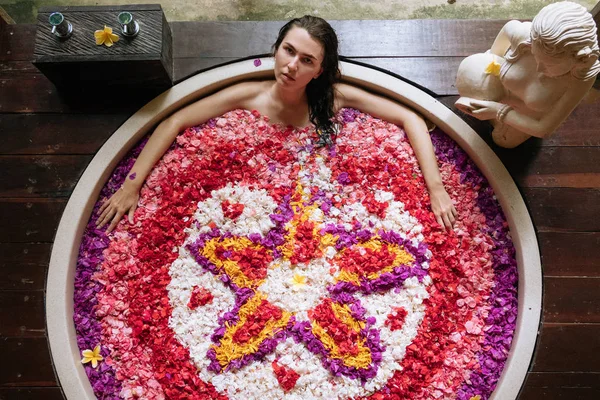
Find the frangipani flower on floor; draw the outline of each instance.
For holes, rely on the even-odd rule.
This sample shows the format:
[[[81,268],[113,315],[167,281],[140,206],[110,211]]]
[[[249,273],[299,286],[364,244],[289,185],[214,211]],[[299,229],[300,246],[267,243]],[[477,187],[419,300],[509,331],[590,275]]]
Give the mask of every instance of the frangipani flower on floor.
[[[103,360],[103,358],[100,354],[100,345],[98,345],[93,349],[95,350],[83,350],[82,354],[84,358],[80,361],[84,364],[87,363],[91,361],[92,365],[93,368],[97,368],[98,362]]]
[[[118,36],[112,33],[112,28],[105,26],[103,30],[96,30],[94,34],[96,40],[96,44],[99,45],[105,44],[108,47],[110,47],[119,40]]]

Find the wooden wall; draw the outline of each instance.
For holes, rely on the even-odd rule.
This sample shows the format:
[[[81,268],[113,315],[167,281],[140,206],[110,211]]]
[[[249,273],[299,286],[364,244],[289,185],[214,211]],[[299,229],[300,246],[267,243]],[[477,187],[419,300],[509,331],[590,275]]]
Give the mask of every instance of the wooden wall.
[[[129,105],[106,93],[92,93],[75,103],[67,100],[30,64],[36,27],[31,25],[7,25],[0,19],[0,352],[0,400],[50,400],[63,398],[51,363],[45,327],[44,303],[45,283],[50,253],[57,225],[69,196],[87,164],[109,136],[148,99],[136,98]],[[600,398],[600,113],[600,103],[580,105],[565,124],[550,139],[531,141],[515,150],[494,149],[506,165],[520,188],[535,224],[542,255],[544,287],[543,317],[534,358],[520,400],[554,399],[583,400]],[[451,105],[457,97],[453,84],[456,69],[462,57],[487,49],[505,21],[334,21],[341,40],[341,53],[347,57],[388,69],[436,92],[444,103]],[[268,52],[281,22],[179,22],[171,24],[174,40],[175,78],[179,80],[192,73],[222,62]],[[488,142],[488,125],[469,120]]]

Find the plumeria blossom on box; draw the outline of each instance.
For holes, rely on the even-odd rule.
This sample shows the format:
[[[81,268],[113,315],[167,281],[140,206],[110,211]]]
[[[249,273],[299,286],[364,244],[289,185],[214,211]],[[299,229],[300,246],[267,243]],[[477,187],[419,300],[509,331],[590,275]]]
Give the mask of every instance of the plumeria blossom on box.
[[[145,181],[133,225],[124,219],[110,236],[95,228],[95,213],[90,220],[81,245],[75,282],[75,323],[82,351],[101,344],[103,360],[97,368],[84,364],[97,398],[192,399],[487,399],[493,391],[510,350],[517,315],[517,273],[514,249],[505,218],[486,180],[460,148],[440,131],[433,131],[432,138],[445,185],[460,215],[454,231],[447,233],[435,222],[421,171],[404,131],[396,126],[351,109],[343,109],[336,117],[340,128],[331,147],[318,147],[314,128],[299,129],[272,124],[256,111],[236,110],[182,132]],[[146,141],[142,142],[120,163],[100,195],[103,199],[119,188]]]

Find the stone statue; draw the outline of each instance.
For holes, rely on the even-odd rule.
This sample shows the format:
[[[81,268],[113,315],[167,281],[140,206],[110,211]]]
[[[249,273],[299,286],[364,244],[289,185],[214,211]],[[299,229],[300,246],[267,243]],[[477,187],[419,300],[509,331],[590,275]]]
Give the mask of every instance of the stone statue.
[[[554,131],[568,116],[594,84],[596,75],[600,72],[599,51],[596,26],[592,17],[582,5],[566,1],[551,4],[543,8],[532,22],[509,21],[501,30],[490,49],[486,53],[469,56],[461,63],[457,75],[457,88],[461,97],[456,103],[457,108],[481,120],[489,120],[494,126],[493,141],[502,147],[513,148],[533,136],[542,138]]]

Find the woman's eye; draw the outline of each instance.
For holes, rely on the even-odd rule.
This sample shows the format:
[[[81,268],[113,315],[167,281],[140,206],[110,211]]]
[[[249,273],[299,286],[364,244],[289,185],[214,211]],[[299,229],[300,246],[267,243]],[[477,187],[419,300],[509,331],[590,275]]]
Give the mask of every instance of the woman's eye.
[[[309,64],[313,62],[312,61],[310,58],[305,58],[305,60],[304,61]]]
[[[292,53],[292,52],[291,48],[287,48],[285,49],[288,53]]]

